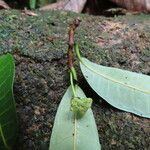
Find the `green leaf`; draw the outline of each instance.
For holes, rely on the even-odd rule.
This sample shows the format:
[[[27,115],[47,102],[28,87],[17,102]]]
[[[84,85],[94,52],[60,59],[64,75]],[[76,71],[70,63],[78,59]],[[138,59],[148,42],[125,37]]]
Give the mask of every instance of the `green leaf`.
[[[38,0],[38,6],[41,7],[46,5],[52,3],[56,2],[56,0]]]
[[[30,9],[35,9],[36,7],[36,0],[29,0],[29,3]]]
[[[13,87],[14,75],[15,67],[13,57],[9,54],[8,54],[0,57],[0,150],[3,150],[8,149],[13,146],[14,142],[15,142],[17,127],[15,102],[13,96]]]
[[[71,100],[73,96],[72,92],[71,87],[69,87],[62,100],[59,106],[56,116],[50,142],[50,150],[100,150],[100,146],[98,136],[97,130],[95,122],[92,111],[91,109],[88,109],[84,116],[80,119],[77,119],[73,112],[70,110],[71,106],[70,107]],[[85,96],[82,90],[78,87],[76,89],[76,93],[78,97],[83,98],[85,98]]]
[[[150,118],[150,77],[146,75],[136,73],[119,69],[110,67],[105,67],[91,62],[85,58],[81,58],[80,66],[84,76],[89,84],[97,94],[103,98],[109,103],[113,106],[119,109],[133,113],[137,115],[145,117]]]

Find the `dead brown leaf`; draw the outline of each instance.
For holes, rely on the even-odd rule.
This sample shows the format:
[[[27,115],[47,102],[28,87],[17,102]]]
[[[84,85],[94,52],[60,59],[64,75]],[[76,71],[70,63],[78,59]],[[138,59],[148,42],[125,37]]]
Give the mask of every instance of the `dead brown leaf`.
[[[0,9],[9,9],[10,8],[7,3],[2,0],[0,0]]]
[[[150,0],[110,0],[112,1],[119,5],[128,9],[128,10],[137,11],[143,11],[150,12]]]
[[[38,14],[34,13],[34,12],[29,10],[25,8],[22,12],[24,14],[30,16],[38,16]]]
[[[87,1],[88,0],[61,0],[63,1],[59,1],[55,3],[45,6],[41,8],[40,9],[40,10],[44,10],[45,12],[45,10],[56,9],[63,10],[67,10],[79,13],[82,11]]]

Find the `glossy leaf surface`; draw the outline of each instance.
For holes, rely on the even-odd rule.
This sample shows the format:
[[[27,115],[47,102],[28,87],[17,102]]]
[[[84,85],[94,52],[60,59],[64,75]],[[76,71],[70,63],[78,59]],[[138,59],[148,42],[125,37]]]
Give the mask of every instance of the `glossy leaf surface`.
[[[16,113],[15,104],[13,96],[13,87],[14,75],[15,67],[13,57],[9,54],[8,54],[0,57],[0,150],[3,150],[8,149],[14,144],[16,136],[17,124],[16,117]]]
[[[91,109],[88,109],[86,113],[81,119],[77,119],[73,113],[70,109],[70,105],[72,97],[72,91],[70,86],[62,99],[60,104],[56,115],[53,129],[50,144],[50,150],[100,150],[100,146],[98,136],[97,130],[95,122],[92,111]],[[85,96],[82,90],[78,87],[76,89],[76,93],[78,97],[82,98],[86,97]]]
[[[150,78],[149,76],[133,72],[123,70],[115,68],[102,66],[91,62],[85,58],[81,58],[80,66],[84,76],[89,84],[97,94],[107,101],[108,103],[117,108],[126,111],[131,112],[137,115],[145,117],[150,118]]]

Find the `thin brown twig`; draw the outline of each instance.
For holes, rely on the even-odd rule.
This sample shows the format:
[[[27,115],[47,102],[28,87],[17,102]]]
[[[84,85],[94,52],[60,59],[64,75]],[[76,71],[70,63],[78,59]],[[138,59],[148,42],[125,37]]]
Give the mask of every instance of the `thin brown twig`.
[[[81,21],[80,18],[76,18],[73,22],[74,23],[70,24],[69,33],[68,31],[69,36],[68,49],[68,54],[67,52],[68,56],[68,66],[70,70],[73,66],[73,54],[74,40],[74,36],[76,28],[78,27]]]

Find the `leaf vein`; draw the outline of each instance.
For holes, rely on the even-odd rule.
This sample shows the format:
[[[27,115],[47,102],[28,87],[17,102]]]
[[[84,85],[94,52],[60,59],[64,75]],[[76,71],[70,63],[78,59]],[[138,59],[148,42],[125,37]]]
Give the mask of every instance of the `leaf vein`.
[[[87,64],[82,61],[81,63],[87,68],[96,74],[106,79],[119,84],[127,87],[133,89],[131,90],[136,90],[142,92],[146,94],[150,94],[150,91],[145,91],[130,85],[125,84],[114,79],[108,76],[104,75],[103,74],[96,71],[92,68],[87,65]]]

